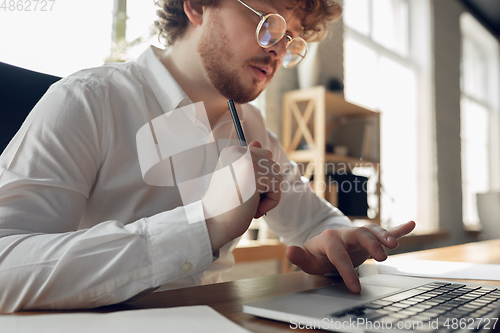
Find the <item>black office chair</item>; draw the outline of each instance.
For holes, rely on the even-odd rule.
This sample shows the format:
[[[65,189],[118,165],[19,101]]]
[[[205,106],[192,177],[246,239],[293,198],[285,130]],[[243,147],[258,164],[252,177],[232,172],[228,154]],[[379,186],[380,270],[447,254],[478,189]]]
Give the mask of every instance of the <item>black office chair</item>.
[[[0,62],[0,152],[2,152],[19,129],[29,113],[50,86],[61,78],[24,69]]]

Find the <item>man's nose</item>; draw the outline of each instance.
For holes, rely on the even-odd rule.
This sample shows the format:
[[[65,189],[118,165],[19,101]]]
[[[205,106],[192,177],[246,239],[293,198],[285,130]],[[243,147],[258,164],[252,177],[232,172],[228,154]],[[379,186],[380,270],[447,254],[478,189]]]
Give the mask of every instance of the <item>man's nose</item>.
[[[279,42],[272,46],[266,49],[265,50],[272,56],[273,60],[277,60],[282,61],[282,60],[285,56],[287,52],[286,43],[286,36],[283,36]]]

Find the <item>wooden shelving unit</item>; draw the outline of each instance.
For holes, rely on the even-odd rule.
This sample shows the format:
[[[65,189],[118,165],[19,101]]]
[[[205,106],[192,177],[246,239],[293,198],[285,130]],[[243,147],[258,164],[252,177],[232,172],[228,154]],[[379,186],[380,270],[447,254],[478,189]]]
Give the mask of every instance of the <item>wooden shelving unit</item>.
[[[380,181],[380,146],[379,142],[380,132],[380,113],[372,111],[348,102],[341,96],[328,91],[322,85],[305,90],[296,90],[285,93],[283,97],[282,128],[282,140],[283,146],[290,159],[298,163],[306,164],[304,176],[310,178],[314,174],[314,183],[319,182],[325,183],[326,170],[325,165],[329,163],[339,164],[352,169],[357,167],[374,168],[377,179],[377,184],[375,194],[379,200],[376,209],[376,216],[370,219],[373,222],[380,224],[380,194],[381,190]],[[371,147],[375,144],[375,152],[376,158],[372,160],[358,156],[340,155],[326,152],[327,135],[347,122],[354,119],[360,122],[371,118],[377,125],[375,131],[368,137]],[[314,189],[319,197],[325,198],[325,191],[318,187]],[[297,149],[302,142],[307,144],[308,149]],[[366,217],[350,217],[354,219],[369,219]],[[336,205],[336,201],[331,203]]]

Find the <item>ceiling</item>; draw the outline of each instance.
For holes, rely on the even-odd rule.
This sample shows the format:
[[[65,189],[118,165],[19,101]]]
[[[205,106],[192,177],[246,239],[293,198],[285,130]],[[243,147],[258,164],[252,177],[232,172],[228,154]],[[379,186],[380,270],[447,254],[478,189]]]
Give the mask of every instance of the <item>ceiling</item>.
[[[491,32],[500,39],[500,0],[461,0],[475,17]]]

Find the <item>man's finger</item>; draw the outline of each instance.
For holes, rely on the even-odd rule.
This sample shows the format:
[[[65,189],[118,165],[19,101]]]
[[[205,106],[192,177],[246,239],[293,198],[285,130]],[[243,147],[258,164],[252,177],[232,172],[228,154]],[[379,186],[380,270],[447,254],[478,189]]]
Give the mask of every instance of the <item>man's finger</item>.
[[[378,230],[372,228],[366,227],[364,228],[359,228],[354,231],[355,236],[357,241],[375,260],[380,261],[387,259],[387,255],[380,241],[373,232],[378,232]]]
[[[330,263],[323,254],[320,259],[316,254],[312,253],[305,247],[293,246],[287,247],[286,255],[287,259],[293,264],[306,273],[316,275],[323,274],[334,271],[335,267]]]
[[[311,261],[312,261],[309,257],[309,255],[307,251],[306,251],[302,248],[298,246],[291,246],[287,248],[286,255],[287,258],[290,262],[298,267],[304,271],[308,272],[308,267]]]
[[[280,200],[281,194],[281,192],[266,192],[265,194],[261,196],[261,200],[257,209],[256,215],[257,216],[253,218],[256,218],[260,217],[277,206]]]
[[[255,215],[254,218],[258,218],[277,206],[281,198],[281,185],[283,181],[283,177],[281,174],[275,175],[271,174],[266,177],[260,177],[257,181],[257,190],[261,197],[260,202]]]
[[[257,148],[257,150],[251,150],[254,151],[259,152],[272,159],[273,155],[271,151],[267,149],[262,148],[262,146],[260,142],[256,141],[253,141],[249,144],[247,145],[250,147]]]
[[[249,143],[248,146],[253,147],[262,148],[262,144],[261,146],[260,142],[256,141],[253,141]]]
[[[256,170],[256,174],[260,176],[278,175],[279,174],[281,169],[279,164],[270,159],[259,159],[253,158],[254,168]]]
[[[333,243],[330,243],[326,250],[326,254],[329,260],[335,267],[339,273],[342,277],[346,285],[351,292],[357,293],[361,292],[361,287],[360,282],[353,265],[351,259],[344,246],[341,242],[337,242]]]
[[[396,248],[399,244],[396,238],[392,233],[376,224],[368,224],[370,225],[365,225],[366,229],[367,227],[377,239],[378,241],[387,247],[391,249]]]
[[[389,231],[394,237],[399,238],[400,238],[405,235],[408,234],[415,228],[416,224],[414,221],[410,221],[406,223],[401,225],[394,228],[389,229]]]

